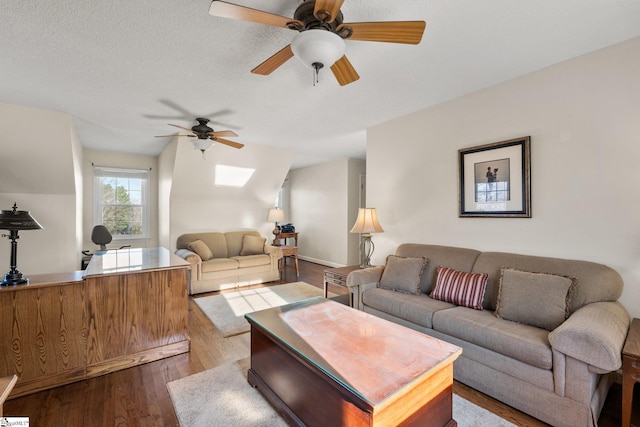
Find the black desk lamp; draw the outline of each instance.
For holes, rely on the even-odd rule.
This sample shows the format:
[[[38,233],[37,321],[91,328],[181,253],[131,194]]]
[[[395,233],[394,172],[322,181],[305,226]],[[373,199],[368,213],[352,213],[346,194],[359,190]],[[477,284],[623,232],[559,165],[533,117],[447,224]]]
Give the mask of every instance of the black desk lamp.
[[[43,227],[32,217],[28,211],[21,211],[17,210],[17,206],[15,202],[12,210],[0,210],[0,229],[11,231],[9,235],[2,234],[2,237],[8,237],[11,242],[11,259],[10,270],[5,274],[4,279],[0,284],[0,286],[13,286],[21,284],[25,284],[29,282],[28,278],[24,278],[22,273],[16,268],[17,260],[17,239],[19,239],[18,230],[25,230],[42,229]]]

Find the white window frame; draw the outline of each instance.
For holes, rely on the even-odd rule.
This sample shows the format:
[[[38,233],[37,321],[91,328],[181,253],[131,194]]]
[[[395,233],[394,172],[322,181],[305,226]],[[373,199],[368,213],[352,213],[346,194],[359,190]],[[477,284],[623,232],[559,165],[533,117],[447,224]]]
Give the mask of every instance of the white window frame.
[[[103,184],[105,178],[141,179],[141,204],[132,206],[140,206],[142,210],[141,220],[142,224],[142,234],[131,235],[113,234],[113,240],[123,241],[124,240],[133,240],[146,239],[150,237],[150,199],[149,184],[150,174],[148,170],[130,169],[94,166],[94,225],[103,224],[103,206],[102,202],[104,185]]]

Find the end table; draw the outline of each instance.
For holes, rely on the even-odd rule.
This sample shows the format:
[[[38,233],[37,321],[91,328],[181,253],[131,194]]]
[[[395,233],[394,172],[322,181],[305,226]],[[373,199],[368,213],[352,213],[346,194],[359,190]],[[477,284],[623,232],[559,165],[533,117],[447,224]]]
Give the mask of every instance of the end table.
[[[353,265],[349,266],[336,268],[324,269],[324,297],[327,298],[328,296],[328,285],[331,284],[347,288],[346,279],[349,273],[356,270],[360,269],[360,265]],[[354,307],[353,295],[349,289],[349,303],[350,307]]]
[[[626,427],[630,426],[632,412],[633,394],[634,386],[636,382],[640,381],[640,319],[633,319],[623,350],[623,369],[622,400],[622,427]]]

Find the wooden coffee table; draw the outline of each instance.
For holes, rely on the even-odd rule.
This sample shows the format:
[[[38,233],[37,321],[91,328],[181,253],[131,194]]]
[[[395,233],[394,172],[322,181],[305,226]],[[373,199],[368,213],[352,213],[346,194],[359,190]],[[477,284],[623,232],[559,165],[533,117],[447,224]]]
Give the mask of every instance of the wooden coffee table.
[[[452,413],[453,362],[463,351],[456,346],[321,297],[317,297],[283,306],[252,313],[245,315],[251,326],[251,365],[248,375],[248,382],[255,387],[294,425],[304,426],[456,426]]]

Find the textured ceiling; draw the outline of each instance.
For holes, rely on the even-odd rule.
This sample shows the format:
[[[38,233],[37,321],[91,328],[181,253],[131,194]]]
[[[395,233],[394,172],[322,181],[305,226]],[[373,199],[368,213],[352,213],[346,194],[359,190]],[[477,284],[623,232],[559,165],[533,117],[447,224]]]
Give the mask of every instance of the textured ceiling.
[[[366,128],[383,122],[547,66],[640,35],[640,1],[598,0],[346,0],[342,10],[346,22],[397,20],[423,20],[428,23],[420,45],[405,45],[347,40],[346,54],[360,75],[359,81],[341,88],[328,70],[321,71],[319,85],[313,86],[312,71],[293,58],[269,76],[251,75],[250,70],[286,45],[296,33],[292,30],[210,16],[208,0],[0,0],[0,101],[70,113],[83,146],[90,148],[158,155],[169,140],[153,137],[175,133],[167,122],[191,128],[195,117],[209,117],[215,130],[232,129],[239,134],[238,142],[296,149],[294,168],[342,157],[365,158]],[[291,17],[299,0],[240,0],[235,3]],[[44,131],[35,122],[31,131]]]

